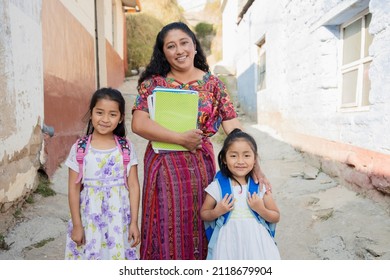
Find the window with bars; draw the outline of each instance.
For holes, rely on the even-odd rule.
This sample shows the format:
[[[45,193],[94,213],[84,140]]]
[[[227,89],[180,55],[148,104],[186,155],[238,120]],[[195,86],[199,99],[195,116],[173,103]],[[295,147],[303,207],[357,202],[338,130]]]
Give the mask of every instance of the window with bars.
[[[371,14],[366,10],[350,21],[340,26],[341,30],[342,46],[341,71],[342,94],[341,99],[341,107],[343,108],[364,107],[369,105],[370,80],[368,73],[372,59],[369,55],[369,47],[372,43],[373,37],[368,31],[371,20]]]

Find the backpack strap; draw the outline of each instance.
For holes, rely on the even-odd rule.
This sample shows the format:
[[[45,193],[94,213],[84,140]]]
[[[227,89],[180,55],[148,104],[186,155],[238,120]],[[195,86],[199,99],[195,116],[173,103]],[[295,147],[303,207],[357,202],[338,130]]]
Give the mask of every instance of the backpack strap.
[[[230,195],[232,193],[231,182],[230,184],[230,179],[222,175],[221,171],[218,171],[215,177],[220,187],[222,198],[223,199],[226,194]],[[222,216],[224,217],[222,226],[223,225],[226,224],[226,223],[230,217],[231,211],[229,211],[223,215]]]
[[[215,246],[217,239],[219,235],[219,232],[222,226],[226,223],[225,216],[226,215],[223,215],[216,219],[214,227],[211,232],[210,236],[208,238],[208,245],[207,260],[213,259],[213,249]]]
[[[214,221],[212,222],[205,222],[205,228],[207,240],[210,241],[211,239],[216,226],[218,225],[223,226],[227,221],[230,215],[230,211],[229,211]],[[221,173],[222,172],[218,171],[214,178],[219,186],[221,193],[222,198],[226,195],[224,194],[229,194],[229,196],[232,192],[231,186],[228,178],[224,177]]]
[[[229,211],[222,215],[212,222],[205,222],[206,236],[208,240],[208,250],[207,259],[213,259],[213,249],[215,246],[221,227],[227,222],[231,215],[231,211]],[[230,181],[230,179],[222,175],[221,171],[218,171],[215,178],[221,190],[221,194],[222,200],[226,194],[230,195],[232,192]]]
[[[92,135],[86,135],[86,136],[79,138],[76,142],[76,159],[78,163],[79,167],[79,171],[78,176],[75,183],[80,183],[83,176],[83,168],[84,158],[88,150],[90,144],[91,138]]]
[[[267,230],[274,239],[275,236],[276,223],[271,223],[266,221],[255,211],[248,206],[254,216],[255,216],[259,223],[261,223]],[[257,193],[259,193],[260,189],[259,188],[259,184],[256,184],[251,177],[249,177],[248,188],[248,190],[251,195],[256,192]]]
[[[127,174],[127,167],[130,161],[130,147],[126,138],[115,135],[114,136],[115,140],[120,152],[121,152],[123,160],[124,170],[124,179],[126,188],[128,189]]]

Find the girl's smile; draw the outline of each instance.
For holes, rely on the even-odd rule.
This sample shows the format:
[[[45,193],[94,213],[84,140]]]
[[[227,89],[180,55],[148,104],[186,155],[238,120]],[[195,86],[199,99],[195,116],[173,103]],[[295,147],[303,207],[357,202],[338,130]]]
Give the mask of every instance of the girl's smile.
[[[118,102],[108,99],[100,99],[96,104],[92,111],[92,117],[91,115],[92,124],[95,129],[95,133],[103,134],[107,134],[112,133],[117,126],[119,122],[123,119],[119,110]]]
[[[254,153],[249,143],[245,140],[237,140],[230,145],[228,150],[226,154],[226,163],[228,168],[232,173],[235,178],[242,184],[246,184],[246,175],[251,172],[255,164],[256,158]]]

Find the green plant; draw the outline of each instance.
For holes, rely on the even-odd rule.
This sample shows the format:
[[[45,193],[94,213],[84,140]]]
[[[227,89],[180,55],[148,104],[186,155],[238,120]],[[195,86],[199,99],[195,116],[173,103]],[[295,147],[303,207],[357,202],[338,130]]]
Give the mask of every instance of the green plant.
[[[155,18],[149,15],[145,14],[128,14],[127,17],[126,22],[128,38],[127,40],[128,58],[128,70],[139,69],[139,67],[146,66],[149,62],[152,54],[156,36],[159,31],[163,26],[163,24]],[[129,76],[129,73],[126,73],[126,76]]]
[[[173,22],[178,21],[187,22],[183,14],[184,10],[178,5],[177,0],[149,0],[147,1],[142,1],[142,12],[139,14],[148,14],[156,19],[164,25]]]
[[[45,197],[52,196],[56,195],[56,192],[50,187],[51,183],[49,179],[46,174],[40,173],[39,174],[39,181],[37,189],[36,188],[35,193],[37,193]]]
[[[204,38],[210,35],[215,35],[215,30],[214,32],[213,24],[208,23],[204,22],[200,22],[195,26],[195,30],[197,37],[202,38]]]
[[[0,235],[0,249],[5,250],[9,250],[9,245],[5,242],[5,238],[1,233]]]
[[[53,239],[55,238],[47,238],[47,239],[40,241],[32,245],[31,246],[31,247],[36,248],[40,248],[47,244],[48,243],[55,240]]]
[[[25,201],[30,204],[34,203],[34,200],[33,195],[29,195]]]
[[[55,240],[53,239],[55,238],[49,238],[42,240],[27,247],[24,249],[28,251],[31,250],[35,248],[40,248],[44,246],[48,243]]]
[[[22,217],[22,212],[20,208],[17,208],[13,214],[13,215],[15,218],[19,218]]]
[[[198,39],[206,55],[207,56],[211,54],[211,45],[216,33],[213,27],[213,24],[208,23],[204,22],[199,22],[195,27],[195,32]]]

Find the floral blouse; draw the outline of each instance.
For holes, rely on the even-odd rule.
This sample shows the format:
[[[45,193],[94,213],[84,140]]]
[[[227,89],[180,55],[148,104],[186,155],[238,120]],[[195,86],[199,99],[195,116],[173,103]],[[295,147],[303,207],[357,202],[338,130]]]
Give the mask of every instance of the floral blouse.
[[[237,117],[237,114],[231,101],[225,85],[219,78],[207,71],[201,80],[192,81],[186,84],[184,84],[172,78],[168,78],[160,76],[154,76],[148,79],[144,80],[138,88],[138,95],[135,101],[132,111],[137,110],[142,110],[148,113],[147,97],[152,93],[154,88],[158,86],[168,88],[198,90],[199,96],[198,129],[201,129],[206,136],[210,137],[217,132],[222,121],[229,120]]]

